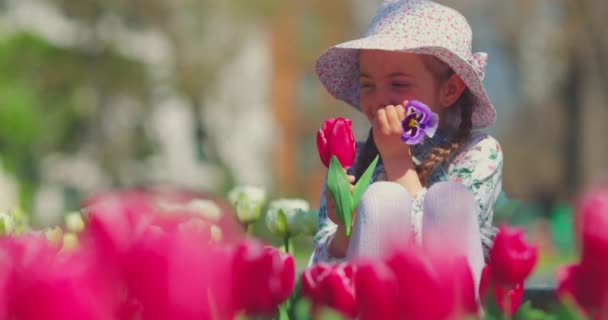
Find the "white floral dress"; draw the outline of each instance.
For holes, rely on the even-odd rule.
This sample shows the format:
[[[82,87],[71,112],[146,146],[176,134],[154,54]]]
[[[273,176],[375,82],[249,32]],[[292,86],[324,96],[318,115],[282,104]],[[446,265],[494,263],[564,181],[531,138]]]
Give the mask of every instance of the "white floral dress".
[[[483,248],[486,259],[493,242],[497,229],[492,226],[493,212],[493,207],[501,191],[503,158],[500,144],[492,137],[480,131],[473,131],[468,143],[459,149],[454,156],[449,159],[447,165],[435,167],[429,179],[429,185],[442,181],[452,181],[464,184],[473,194],[479,206],[478,217]],[[325,184],[322,191],[319,212],[319,227],[314,239],[314,250],[310,260],[309,265],[321,262],[333,262],[341,260],[328,255],[327,245],[337,230],[337,225],[328,218],[325,206]],[[423,214],[422,205],[426,191],[426,187],[419,192],[412,205],[412,228],[417,240],[420,241]],[[423,159],[434,145],[442,142],[442,136],[440,132],[432,139],[427,139],[423,144],[412,147],[412,154],[419,159]],[[379,163],[372,177],[372,181],[386,181],[386,176],[383,166]],[[415,162],[419,161],[414,157]]]

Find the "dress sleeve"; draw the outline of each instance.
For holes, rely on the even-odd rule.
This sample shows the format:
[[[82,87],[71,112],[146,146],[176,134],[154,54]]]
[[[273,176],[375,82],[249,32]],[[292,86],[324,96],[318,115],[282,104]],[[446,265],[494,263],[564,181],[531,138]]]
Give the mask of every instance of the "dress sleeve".
[[[309,267],[317,263],[322,262],[329,263],[343,261],[345,259],[335,258],[330,255],[328,251],[328,246],[329,242],[333,237],[337,230],[337,226],[328,216],[326,208],[326,184],[324,180],[321,196],[319,211],[318,230],[313,239],[313,252],[308,264]]]
[[[468,145],[467,148],[456,156],[449,166],[447,172],[448,180],[464,184],[473,193],[478,205],[478,217],[484,253],[484,255],[487,259],[489,250],[492,246],[497,229],[492,226],[493,212],[493,207],[501,191],[502,183],[503,153],[500,144],[492,137],[485,135]]]

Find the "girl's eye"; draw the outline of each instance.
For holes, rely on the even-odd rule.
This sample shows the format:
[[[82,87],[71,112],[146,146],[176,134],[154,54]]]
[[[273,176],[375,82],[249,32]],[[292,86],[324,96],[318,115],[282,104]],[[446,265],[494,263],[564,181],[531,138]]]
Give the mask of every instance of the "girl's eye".
[[[410,84],[405,82],[392,82],[392,86],[402,88],[411,86],[410,85]]]
[[[373,84],[369,83],[368,83],[362,82],[364,83],[360,83],[360,88],[372,88],[373,86]]]

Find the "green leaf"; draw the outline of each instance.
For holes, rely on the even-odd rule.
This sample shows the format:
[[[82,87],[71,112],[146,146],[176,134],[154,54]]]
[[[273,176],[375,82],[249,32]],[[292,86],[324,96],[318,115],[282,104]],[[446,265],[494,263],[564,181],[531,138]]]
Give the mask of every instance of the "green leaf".
[[[555,320],[555,317],[546,313],[543,311],[538,309],[534,309],[531,304],[531,301],[527,301],[520,306],[513,318],[515,320]]]
[[[329,320],[347,320],[345,319],[347,318],[337,311],[328,307],[325,307],[320,309],[318,319]]]
[[[550,223],[553,242],[562,252],[571,253],[575,252],[575,235],[572,227],[573,223],[573,210],[571,206],[565,203],[560,203],[551,210],[551,214]]]
[[[494,216],[503,219],[507,219],[513,216],[513,213],[520,207],[521,203],[520,201],[516,200],[509,199],[505,192],[501,191],[499,194],[497,199],[493,207]]]
[[[295,320],[308,320],[312,319],[311,312],[311,304],[309,300],[307,299],[301,299],[296,302],[295,307]]]
[[[278,319],[281,320],[289,320],[289,318],[287,310],[288,307],[285,305],[281,305],[279,309],[279,314]]]
[[[486,297],[488,298],[483,300],[485,301],[484,308],[485,313],[484,315],[484,319],[488,319],[492,320],[497,319],[502,319],[503,317],[503,312],[497,303],[494,296],[492,295],[488,297]]]
[[[377,155],[369,166],[365,171],[356,184],[353,191],[352,202],[353,200],[353,206],[356,208],[364,192],[369,185],[374,171],[377,165],[379,158]]]
[[[283,211],[283,209],[279,209],[278,213],[277,214],[277,219],[276,224],[277,231],[280,235],[284,235],[286,236],[288,232],[288,224],[286,216]]]
[[[560,297],[560,303],[557,304],[551,314],[555,314],[557,320],[583,320],[588,319],[580,309],[576,303],[571,297],[567,296],[562,296],[564,297]]]
[[[350,231],[352,222],[352,215],[353,209],[350,188],[350,183],[346,174],[341,166],[337,157],[332,156],[329,169],[328,171],[327,186],[336,204],[336,213],[339,219],[343,222],[346,231],[346,235],[350,235]]]

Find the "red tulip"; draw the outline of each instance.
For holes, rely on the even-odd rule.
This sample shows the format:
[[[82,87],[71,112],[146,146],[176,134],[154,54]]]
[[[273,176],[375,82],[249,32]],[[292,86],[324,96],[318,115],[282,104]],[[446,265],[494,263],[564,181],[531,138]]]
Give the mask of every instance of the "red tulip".
[[[379,262],[363,263],[358,265],[355,280],[355,290],[357,293],[357,303],[359,311],[359,319],[363,320],[386,319],[399,319],[399,315],[401,308],[398,301],[399,295],[397,278],[391,269],[385,263]]]
[[[580,306],[588,312],[601,318],[608,316],[608,277],[605,272],[608,267],[608,236],[606,232],[608,225],[608,187],[600,185],[585,192],[578,206],[577,211],[576,229],[581,240],[582,254],[580,264],[565,266],[558,270],[558,292],[561,296],[568,295],[572,296]]]
[[[486,303],[488,299],[493,298],[498,307],[504,312],[512,317],[516,313],[523,299],[524,287],[522,282],[514,286],[505,286],[497,284],[493,280],[492,271],[490,266],[486,265],[483,269],[480,284],[480,296],[483,302]]]
[[[579,295],[578,288],[578,279],[577,275],[579,274],[578,270],[579,268],[578,264],[573,264],[571,265],[565,265],[558,268],[556,273],[557,289],[557,294],[561,297],[568,296],[580,302],[580,300],[587,300]]]
[[[320,158],[323,163],[328,168],[332,157],[332,156],[336,156],[343,168],[348,168],[354,164],[356,149],[356,143],[352,129],[352,120],[341,118],[336,118],[334,119],[327,119],[317,133],[317,146]]]
[[[584,195],[582,200],[579,205],[577,212],[578,221],[580,229],[582,241],[582,258],[581,262],[587,270],[591,271],[590,269],[596,270],[599,274],[604,274],[602,271],[608,268],[608,233],[605,232],[608,230],[608,188],[602,189],[599,188],[591,191]]]
[[[495,289],[496,301],[499,307],[509,315],[512,316],[516,313],[523,299],[524,289],[523,283],[520,283],[511,288],[507,288],[500,286],[496,286]]]
[[[515,228],[510,228],[506,226],[501,226],[495,239],[493,247],[490,252],[490,263],[492,270],[492,278],[499,284],[504,286],[515,285],[523,282],[529,275],[537,262],[538,248],[532,246],[525,242],[523,229]]]
[[[148,320],[165,319],[169,318],[190,319],[230,318],[234,313],[231,292],[231,276],[229,272],[233,257],[233,249],[210,245],[200,240],[199,235],[193,233],[196,229],[190,229],[185,232],[171,226],[154,225],[143,231],[130,245],[126,254],[120,256],[116,264],[128,294],[124,299],[120,314],[135,314],[137,318]]]
[[[457,257],[429,255],[417,249],[411,249],[407,251],[398,252],[389,258],[387,263],[397,277],[399,288],[399,305],[403,319],[450,319],[454,317],[476,314],[479,308],[476,301],[473,277],[466,259]]]
[[[302,295],[309,298],[313,303],[313,310],[323,306],[329,307],[334,309],[349,317],[356,317],[357,311],[354,282],[354,265],[349,263],[344,263],[333,265],[328,265],[320,263],[315,265],[304,271],[301,277],[302,285]]]
[[[6,251],[6,258],[12,260],[12,269],[8,274],[8,281],[5,286],[10,296],[6,302],[4,311],[10,319],[107,319],[111,318],[118,305],[114,298],[113,283],[109,282],[90,255],[84,252],[76,252],[58,257],[55,249],[50,247],[46,240],[28,236],[9,240],[0,244]]]
[[[252,241],[244,241],[236,249],[231,275],[233,279],[233,286],[234,301],[238,308],[251,315],[267,315],[275,313],[278,306],[290,296],[295,284],[295,266],[293,257],[273,247],[268,247]]]

